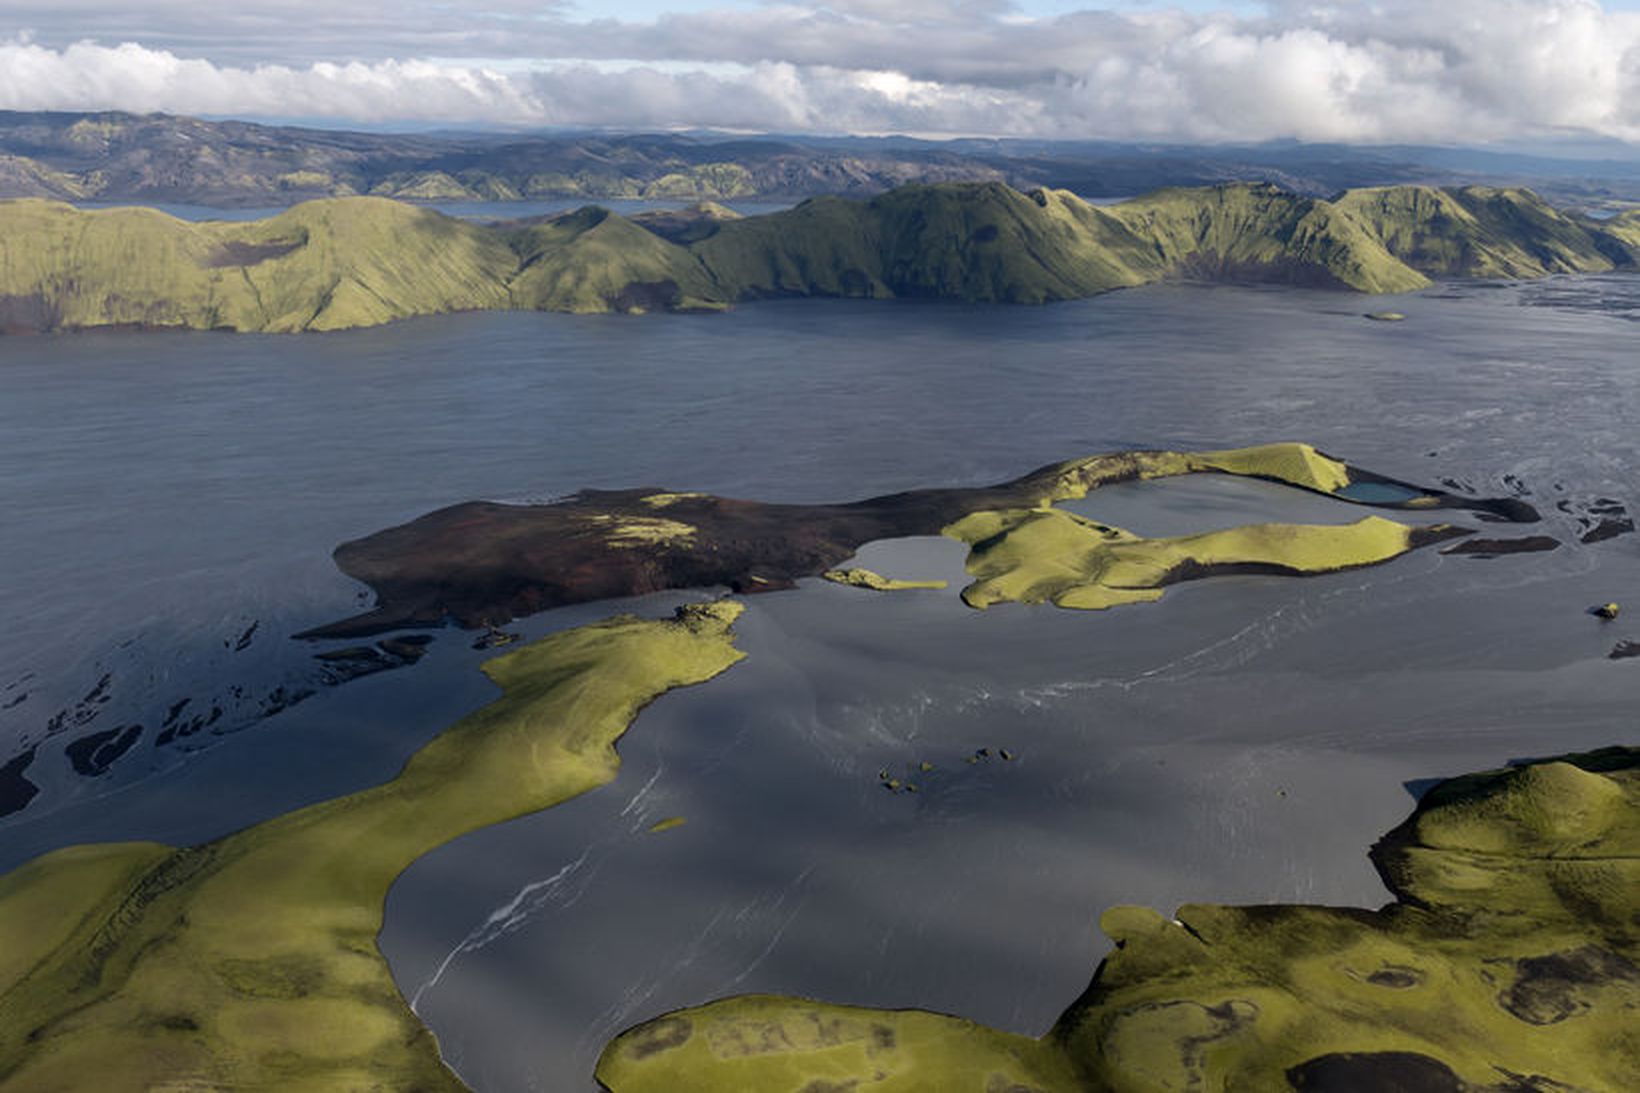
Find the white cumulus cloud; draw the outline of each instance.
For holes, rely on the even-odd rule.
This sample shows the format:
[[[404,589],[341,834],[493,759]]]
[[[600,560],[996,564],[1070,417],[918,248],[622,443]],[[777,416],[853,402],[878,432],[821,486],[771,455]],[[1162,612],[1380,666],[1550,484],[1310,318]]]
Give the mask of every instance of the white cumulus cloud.
[[[321,5],[310,0],[256,0],[215,19],[182,0],[159,0],[145,17],[147,31],[122,44],[91,28],[124,26],[100,0],[68,0],[59,6],[1,16],[0,109],[118,109],[248,116],[649,127],[704,126],[790,131],[958,133],[1079,138],[1210,140],[1465,141],[1573,135],[1640,141],[1640,15],[1607,9],[1595,0],[1379,0],[1373,3],[1272,1],[1260,15],[1196,14],[1162,8],[1097,9],[1031,19],[1006,0],[797,0],[669,14],[654,19],[574,18],[572,9],[513,0],[456,6],[431,0]]]
[[[0,43],[0,107],[17,110],[68,109],[111,109],[256,116],[294,116],[381,121],[404,118],[435,120],[528,120],[539,115],[540,105],[518,81],[480,68],[450,66],[415,60],[338,64],[323,61],[301,69],[272,64],[246,68],[223,66],[129,43],[113,47],[81,42],[56,51],[29,42]]]

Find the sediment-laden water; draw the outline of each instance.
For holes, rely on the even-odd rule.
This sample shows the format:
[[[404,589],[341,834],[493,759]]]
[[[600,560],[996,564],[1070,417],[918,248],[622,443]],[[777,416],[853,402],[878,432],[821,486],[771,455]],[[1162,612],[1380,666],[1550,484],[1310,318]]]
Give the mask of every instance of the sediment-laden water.
[[[1640,538],[1580,544],[1577,516],[1602,498],[1635,507],[1640,383],[1632,347],[1635,281],[1581,277],[1528,286],[1451,286],[1388,302],[1289,290],[1150,288],[1044,309],[805,301],[748,306],[726,316],[464,315],[328,336],[92,335],[0,341],[0,589],[9,605],[0,668],[0,766],[32,747],[33,803],[0,822],[0,866],[70,842],[128,838],[196,841],[390,775],[413,748],[493,693],[464,634],[440,631],[424,661],[338,685],[289,632],[352,612],[359,591],[328,562],[334,544],[459,499],[552,497],[585,486],[656,485],[772,500],[831,501],[923,485],[991,483],[1070,455],[1128,447],[1215,447],[1300,438],[1377,472],[1491,495],[1524,490],[1546,523],[1487,534],[1551,533],[1565,544],[1551,553],[1470,559],[1426,550],[1383,567],[1309,580],[1238,576],[1176,587],[1159,603],[1092,614],[1010,606],[974,613],[959,602],[962,549],[939,539],[872,544],[858,562],[894,576],[952,578],[949,591],[878,594],[821,583],[754,599],[738,628],[748,659],[714,683],[665,696],[635,723],[616,783],[556,809],[471,835],[419,861],[393,889],[382,941],[401,984],[461,1075],[481,1089],[583,1089],[602,1039],[633,1021],[729,992],[784,991],[876,1005],[922,1005],[1037,1032],[1082,988],[1102,950],[1096,914],[1112,902],[1383,901],[1365,845],[1405,814],[1421,781],[1506,760],[1634,739],[1640,663],[1605,657],[1630,628],[1583,612],[1640,586]],[[1073,507],[1144,535],[1179,534],[1253,520],[1342,521],[1371,511],[1253,481],[1197,478],[1107,488]],[[626,608],[660,614],[688,593],[550,612],[519,627],[530,636]],[[103,774],[76,774],[65,744],[143,726]],[[1371,324],[1359,313],[1388,305],[1408,321]],[[164,728],[207,722],[156,747]],[[885,791],[882,770],[919,791]]]

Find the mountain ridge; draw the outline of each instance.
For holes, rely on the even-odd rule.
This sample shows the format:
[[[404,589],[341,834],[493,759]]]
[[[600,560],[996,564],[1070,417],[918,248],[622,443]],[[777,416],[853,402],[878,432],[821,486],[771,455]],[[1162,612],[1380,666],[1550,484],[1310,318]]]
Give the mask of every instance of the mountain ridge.
[[[39,198],[0,202],[0,330],[14,333],[111,326],[279,332],[339,329],[460,310],[526,309],[583,312],[720,309],[741,301],[788,296],[951,299],[971,302],[1048,303],[1166,280],[1290,284],[1378,293],[1415,292],[1436,277],[1531,277],[1640,267],[1640,212],[1599,220],[1558,210],[1525,189],[1405,186],[1346,191],[1329,199],[1293,194],[1266,183],[1163,190],[1121,204],[1096,206],[1063,189],[1022,192],[999,182],[912,184],[866,200],[816,197],[779,213],[739,218],[715,207],[634,220],[597,206],[531,220],[476,224],[402,202],[372,197],[320,198],[259,221],[182,221],[148,208],[85,210]]]
[[[1359,146],[1295,142],[1192,145],[1143,142],[729,134],[717,132],[495,131],[376,132],[155,113],[0,111],[0,198],[30,196],[110,203],[180,203],[224,207],[286,206],[317,197],[371,195],[410,200],[492,202],[548,199],[685,201],[792,200],[827,194],[865,196],[914,182],[1001,181],[1026,191],[1040,187],[1069,189],[1085,197],[1124,198],[1169,186],[1203,186],[1235,181],[1269,181],[1295,193],[1323,197],[1348,188],[1404,184],[1529,186],[1560,204],[1622,210],[1640,201],[1640,160],[1596,160],[1412,145]]]
[[[866,194],[914,181],[1001,179],[1012,176],[988,157],[964,155],[935,146],[909,148],[827,147],[776,139],[717,139],[687,134],[515,134],[463,133],[391,134],[202,119],[168,114],[20,112],[0,111],[0,197],[39,196],[78,200],[194,203],[221,207],[282,206],[320,197],[369,195],[411,200],[511,201],[559,197],[682,201],[805,197],[820,193]]]

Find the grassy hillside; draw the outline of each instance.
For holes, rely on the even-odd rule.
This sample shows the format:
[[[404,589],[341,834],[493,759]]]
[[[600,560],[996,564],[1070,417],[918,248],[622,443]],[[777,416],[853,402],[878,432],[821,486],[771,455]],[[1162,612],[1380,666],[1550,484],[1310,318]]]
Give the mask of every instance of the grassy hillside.
[[[909,297],[1038,304],[1165,280],[1293,283],[1376,293],[1417,291],[1433,276],[1524,277],[1634,267],[1640,260],[1640,213],[1599,221],[1561,213],[1526,191],[1405,187],[1351,191],[1327,202],[1256,183],[1160,192],[1116,206],[1094,206],[1065,191],[1020,192],[999,182],[907,186],[864,202],[821,197],[773,215],[741,218],[714,208],[629,220],[596,206],[538,221],[481,226],[382,198],[333,198],[302,204],[266,221],[189,223],[144,208],[85,211],[40,199],[0,203],[0,330],[17,331],[121,325],[286,332],[371,325],[413,315],[510,307],[584,312],[706,308],[771,296]]]
[[[418,314],[509,306],[504,278],[513,265],[513,254],[495,234],[425,210],[382,199],[356,198],[309,202],[265,221],[189,223],[140,207],[86,211],[50,201],[26,200],[0,204],[0,329],[52,329],[119,325],[279,332],[368,326]]]
[[[1321,201],[1301,198],[1263,185],[1165,191],[1115,207],[1095,207],[1064,191],[1039,190],[1027,195],[998,183],[905,187],[866,202],[816,198],[788,212],[726,224],[695,247],[727,296],[810,295],[933,297],[995,302],[1032,303],[1079,298],[1118,288],[1171,279],[1279,281],[1383,293],[1424,288],[1428,280],[1390,256],[1363,228]]]
[[[34,196],[61,199],[77,199],[88,196],[87,188],[81,180],[71,175],[54,170],[30,158],[0,153],[0,193],[22,196]]]
[[[230,285],[236,273],[251,292],[249,301],[236,293],[236,302],[255,309],[228,314],[229,324],[238,329],[292,330],[341,328],[372,325],[412,315],[510,306],[505,280],[514,259],[508,246],[491,232],[433,212],[382,199],[358,198],[308,202],[256,226],[248,237],[233,224],[216,227],[230,253],[217,252],[216,262],[233,261],[220,267]],[[258,256],[293,242],[300,243],[292,251],[257,261]],[[250,261],[237,264],[244,247],[271,249],[249,253]]]
[[[787,213],[728,224],[696,247],[727,289],[745,295],[797,293],[809,294],[954,298],[975,301],[1032,303],[1082,297],[1146,281],[1120,257],[1132,239],[1076,198],[1041,192],[1034,198],[1000,184],[953,184],[940,186],[908,186],[864,203],[820,198]]]
[[[1296,283],[1377,293],[1414,291],[1429,284],[1426,278],[1387,252],[1379,237],[1326,201],[1298,197],[1267,185],[1235,185],[1202,190],[1166,190],[1114,207],[1112,212],[1138,236],[1153,243],[1156,275],[1207,280],[1253,280]]]
[[[518,230],[507,237],[520,267],[510,281],[514,306],[539,310],[570,311],[635,311],[707,307],[722,300],[694,253],[625,218],[594,206]]]
[[[1407,265],[1429,275],[1501,278],[1533,278],[1559,273],[1600,271],[1635,262],[1630,248],[1613,249],[1609,234],[1595,222],[1562,214],[1527,190],[1478,187],[1446,190],[1420,186],[1356,189],[1338,197],[1336,207],[1382,242],[1388,252]]]
[[[1084,297],[1111,289],[1170,280],[1292,283],[1381,294],[1414,291],[1429,285],[1429,276],[1526,277],[1633,266],[1640,257],[1640,213],[1602,223],[1561,213],[1526,191],[1402,187],[1348,192],[1333,201],[1301,197],[1262,183],[1165,190],[1115,206],[1094,206],[1065,191],[1020,192],[999,183],[951,184],[905,187],[865,202],[817,198],[784,213],[724,223],[691,245],[726,299],[786,295],[953,298],[972,301],[1034,303]]]

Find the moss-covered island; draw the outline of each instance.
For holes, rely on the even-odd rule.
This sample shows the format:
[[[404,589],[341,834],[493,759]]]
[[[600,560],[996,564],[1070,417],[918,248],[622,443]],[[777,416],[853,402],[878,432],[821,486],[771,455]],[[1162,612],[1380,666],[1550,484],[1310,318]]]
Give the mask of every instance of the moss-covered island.
[[[381,197],[323,198],[255,222],[185,222],[148,208],[83,209],[37,198],[0,202],[0,331],[35,331],[108,326],[286,332],[367,326],[416,315],[508,308],[582,312],[711,309],[773,296],[922,297],[1021,303],[1074,299],[1124,287],[1174,280],[1289,283],[1376,293],[1408,292],[1428,286],[1430,277],[1527,277],[1635,268],[1640,262],[1640,211],[1600,220],[1558,210],[1525,189],[1402,187],[1350,190],[1330,201],[1296,195],[1262,183],[1164,190],[1114,206],[1094,206],[1063,190],[1016,191],[1001,182],[910,185],[865,201],[819,197],[777,214],[739,218],[708,204],[691,213],[628,219],[596,206],[542,219],[479,225]]]
[[[1165,584],[1224,573],[1313,574],[1380,562],[1437,540],[1469,533],[1448,523],[1414,527],[1378,518],[1347,528],[1251,527],[1180,539],[1146,541],[1050,507],[1057,502],[1079,499],[1106,484],[1200,473],[1227,474],[1260,478],[1357,504],[1423,514],[1437,509],[1471,511],[1492,520],[1532,523],[1539,513],[1518,498],[1471,498],[1401,482],[1346,463],[1305,444],[1289,442],[1210,452],[1135,451],[1096,455],[1055,463],[998,486],[915,490],[844,504],[774,504],[651,489],[583,492],[552,504],[522,505],[474,502],[453,505],[336,548],[338,567],[376,591],[373,610],[306,632],[306,637],[350,637],[449,621],[478,628],[555,606],[668,589],[725,586],[741,594],[789,588],[798,578],[824,575],[873,540],[944,533],[971,544],[970,572],[979,580],[964,595],[974,607],[1006,598],[1051,599],[1065,606],[1096,606],[1094,599],[1154,599]],[[847,583],[883,588],[856,570]],[[1040,590],[1016,597],[1001,590],[1015,586]]]
[[[977,579],[961,593],[965,602],[980,609],[1000,602],[1049,603],[1068,608],[1095,609],[1160,599],[1167,584],[1209,574],[1248,573],[1301,575],[1332,572],[1384,562],[1423,544],[1468,533],[1448,525],[1413,527],[1372,515],[1350,525],[1259,524],[1182,537],[1148,539],[1052,507],[976,513],[951,526],[946,532],[972,546],[967,569]]]
[[[1082,995],[1041,1039],[993,1030],[956,1017],[913,1010],[886,1011],[769,996],[737,997],[659,1017],[619,1035],[601,1056],[597,1078],[613,1093],[811,1093],[846,1090],[856,1093],[1157,1093],[1189,1090],[1318,1093],[1609,1093],[1640,1088],[1640,748],[1615,748],[1445,781],[1425,795],[1410,818],[1373,847],[1373,859],[1396,900],[1379,910],[1290,905],[1181,907],[1173,919],[1136,906],[1109,909],[1099,923],[1116,945]]]
[[[397,777],[385,784],[284,815],[205,845],[181,849],[150,843],[89,845],[56,850],[0,878],[0,1087],[8,1090],[434,1090],[462,1088],[440,1060],[432,1037],[403,1001],[375,944],[389,885],[416,858],[463,833],[556,804],[612,780],[620,763],[613,746],[643,706],[668,690],[708,680],[741,659],[729,630],[741,606],[721,602],[684,607],[670,621],[622,617],[550,636],[484,664],[503,696],[450,728],[415,754]]]
[[[621,1035],[604,1053],[597,1076],[614,1092],[971,1090],[980,1093],[1202,1089],[1567,1091],[1635,1088],[1640,1071],[1640,749],[1611,750],[1445,782],[1373,853],[1397,901],[1380,911],[1309,907],[1182,907],[1174,919],[1128,907],[1106,913],[1101,925],[1119,946],[1051,1032],[1036,1039],[933,1013],[877,1011],[779,997],[738,997],[658,1018]],[[485,663],[504,695],[426,744],[390,782],[284,815],[199,847],[125,843],[63,848],[0,877],[0,1089],[437,1089],[461,1087],[397,989],[375,942],[389,885],[415,859],[461,834],[570,799],[615,777],[617,741],[644,705],[670,689],[710,680],[742,658],[730,630],[742,607],[725,600],[682,607],[671,620],[616,619],[556,634]],[[1462,529],[1402,524],[1375,516],[1347,526],[1261,525],[1147,541],[1052,506],[1110,483],[1201,472],[1254,476],[1351,502],[1412,511],[1462,510],[1503,522],[1538,519],[1522,500],[1464,497],[1375,475],[1300,443],[1204,452],[1122,452],[1058,462],[996,487],[915,491],[843,505],[764,505],[681,491],[592,492],[546,506],[458,505],[337,550],[342,566],[377,589],[379,608],[323,632],[362,632],[448,619],[483,626],[515,612],[669,587],[777,588],[829,570],[868,540],[945,530],[971,544],[969,603],[1049,600],[1076,608],[1153,598],[1170,582],[1222,572],[1323,572],[1381,561]],[[833,576],[870,589],[899,583],[857,570]],[[657,837],[683,824],[681,815],[653,825]]]
[[[942,590],[948,586],[945,580],[924,580],[888,578],[868,568],[851,568],[828,570],[820,574],[824,579],[847,586],[877,591],[928,590]]]

